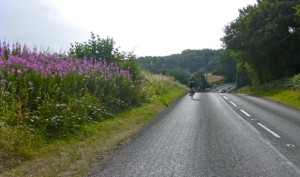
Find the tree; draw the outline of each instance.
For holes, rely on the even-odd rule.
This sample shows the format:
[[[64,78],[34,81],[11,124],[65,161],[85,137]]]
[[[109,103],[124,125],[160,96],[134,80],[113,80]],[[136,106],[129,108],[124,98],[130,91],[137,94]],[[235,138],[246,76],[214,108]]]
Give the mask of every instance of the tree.
[[[120,60],[122,56],[123,55],[120,55],[119,49],[114,47],[115,43],[113,39],[108,37],[105,39],[99,37],[99,35],[95,35],[92,31],[91,34],[91,39],[90,39],[86,42],[80,43],[76,42],[73,44],[71,44],[71,49],[70,47],[69,53],[70,55],[79,59],[85,57],[89,59],[100,60],[104,60],[107,62],[116,62]]]
[[[219,61],[219,71],[224,77],[225,82],[232,82],[236,80],[236,71],[237,67],[236,65],[236,61],[231,55],[229,50],[222,50],[220,54]]]
[[[172,77],[176,80],[180,82],[182,84],[187,85],[188,83],[189,75],[191,75],[182,69],[180,68],[174,68],[172,69],[167,69],[162,71],[162,74],[167,75]]]
[[[150,56],[137,58],[142,67],[152,72],[159,72],[162,70],[177,68],[180,68],[188,72],[197,72],[200,68],[202,72],[208,72],[212,71],[217,67],[218,63],[218,58],[219,50],[204,49],[200,50],[185,50],[180,54],[175,54],[167,56],[161,57],[154,57]]]
[[[281,77],[290,76],[296,73],[300,72],[300,56],[299,52],[300,50],[299,33],[290,34],[300,27],[300,20],[299,16],[296,16],[296,5],[299,4],[299,0],[258,0],[257,4],[252,6],[250,5],[240,10],[240,15],[235,21],[225,27],[224,31],[225,35],[222,39],[225,47],[235,53],[237,61],[245,67],[251,78],[254,82],[258,84],[281,78]]]
[[[296,15],[300,16],[300,4],[297,4],[296,8],[295,6],[296,11]]]
[[[78,59],[82,59],[85,58],[95,60],[104,60],[109,63],[116,63],[123,69],[127,69],[130,71],[131,77],[134,81],[139,80],[141,76],[141,69],[139,63],[137,62],[136,55],[132,52],[122,52],[118,50],[120,49],[114,47],[115,43],[112,39],[108,37],[105,39],[100,38],[99,35],[95,35],[92,31],[91,33],[91,39],[90,39],[86,42],[81,43],[75,42],[75,44],[71,44],[71,49],[70,47],[69,55]]]
[[[204,88],[210,87],[210,86],[206,79],[205,78],[204,73],[200,72],[202,71],[198,71],[194,73],[193,73],[197,81],[197,83],[199,87],[200,91],[204,91],[206,89]]]

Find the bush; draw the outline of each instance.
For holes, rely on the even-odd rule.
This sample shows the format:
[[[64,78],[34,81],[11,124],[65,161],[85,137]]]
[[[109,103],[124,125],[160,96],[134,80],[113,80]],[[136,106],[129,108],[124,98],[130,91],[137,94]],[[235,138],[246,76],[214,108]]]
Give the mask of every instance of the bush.
[[[41,134],[50,139],[65,137],[75,132],[83,126],[90,123],[96,122],[136,105],[140,104],[140,92],[132,78],[132,75],[129,70],[120,68],[117,63],[108,63],[104,60],[76,59],[59,55],[40,52],[35,50],[31,51],[24,46],[22,50],[20,44],[16,44],[13,49],[9,49],[9,45],[3,42],[0,48],[0,86],[1,90],[0,95],[1,102],[0,119],[1,124],[12,126],[27,126],[34,132]],[[128,60],[129,66],[134,66],[134,62]],[[137,72],[137,68],[131,67]],[[137,77],[138,73],[134,76]]]

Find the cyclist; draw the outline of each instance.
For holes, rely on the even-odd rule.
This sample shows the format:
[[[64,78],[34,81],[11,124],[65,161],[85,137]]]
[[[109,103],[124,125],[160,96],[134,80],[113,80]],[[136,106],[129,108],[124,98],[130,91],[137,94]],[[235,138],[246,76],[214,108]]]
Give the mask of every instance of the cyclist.
[[[188,85],[190,89],[190,96],[191,96],[195,93],[196,87],[196,83],[197,85],[196,80],[195,78],[192,74],[188,81]]]

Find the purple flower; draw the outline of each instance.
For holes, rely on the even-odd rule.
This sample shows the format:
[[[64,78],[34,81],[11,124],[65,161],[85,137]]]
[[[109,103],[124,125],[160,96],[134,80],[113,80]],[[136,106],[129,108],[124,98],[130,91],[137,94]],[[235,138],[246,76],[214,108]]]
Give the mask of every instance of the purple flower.
[[[92,61],[86,58],[79,60],[75,60],[71,58],[67,57],[63,57],[59,55],[42,52],[38,52],[36,46],[31,52],[24,44],[23,49],[20,43],[13,44],[13,49],[18,50],[16,53],[9,53],[7,59],[8,60],[3,60],[4,52],[9,48],[9,44],[4,41],[3,43],[0,43],[1,47],[0,56],[0,70],[2,70],[2,75],[7,74],[14,73],[19,75],[25,73],[29,71],[41,76],[46,77],[53,77],[58,76],[63,77],[71,74],[84,75],[92,75],[96,74],[103,78],[107,79],[119,77],[130,77],[129,71],[120,69],[116,63],[109,64],[104,60],[98,61],[94,60]]]

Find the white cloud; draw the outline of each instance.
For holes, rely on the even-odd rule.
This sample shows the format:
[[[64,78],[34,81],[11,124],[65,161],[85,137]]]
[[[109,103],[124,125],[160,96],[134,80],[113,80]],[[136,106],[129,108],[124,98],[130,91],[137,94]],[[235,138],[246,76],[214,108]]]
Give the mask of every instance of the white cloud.
[[[5,0],[0,2],[0,35],[0,39],[9,41],[10,43],[17,42],[17,41],[30,47],[35,46],[44,50],[49,49],[57,52],[66,50],[70,46],[70,42],[75,39],[77,34],[86,32],[78,26],[67,22],[61,19],[61,15],[59,11],[51,6],[51,4],[41,3],[40,1],[34,0],[19,1],[17,0]]]
[[[52,47],[56,50],[60,47],[68,47],[71,42],[87,40],[90,36],[90,30],[101,37],[111,37],[116,41],[117,45],[121,46],[123,50],[128,51],[133,50],[138,56],[151,55],[169,55],[175,53],[179,53],[184,49],[220,48],[221,44],[220,39],[223,35],[223,29],[224,25],[238,17],[238,8],[244,7],[248,4],[254,4],[256,0],[214,0],[210,1],[204,0],[99,0],[47,0],[43,1],[33,0],[1,0],[0,23],[1,27],[0,31],[1,37],[10,40],[16,40]],[[13,7],[4,9],[4,6]]]

